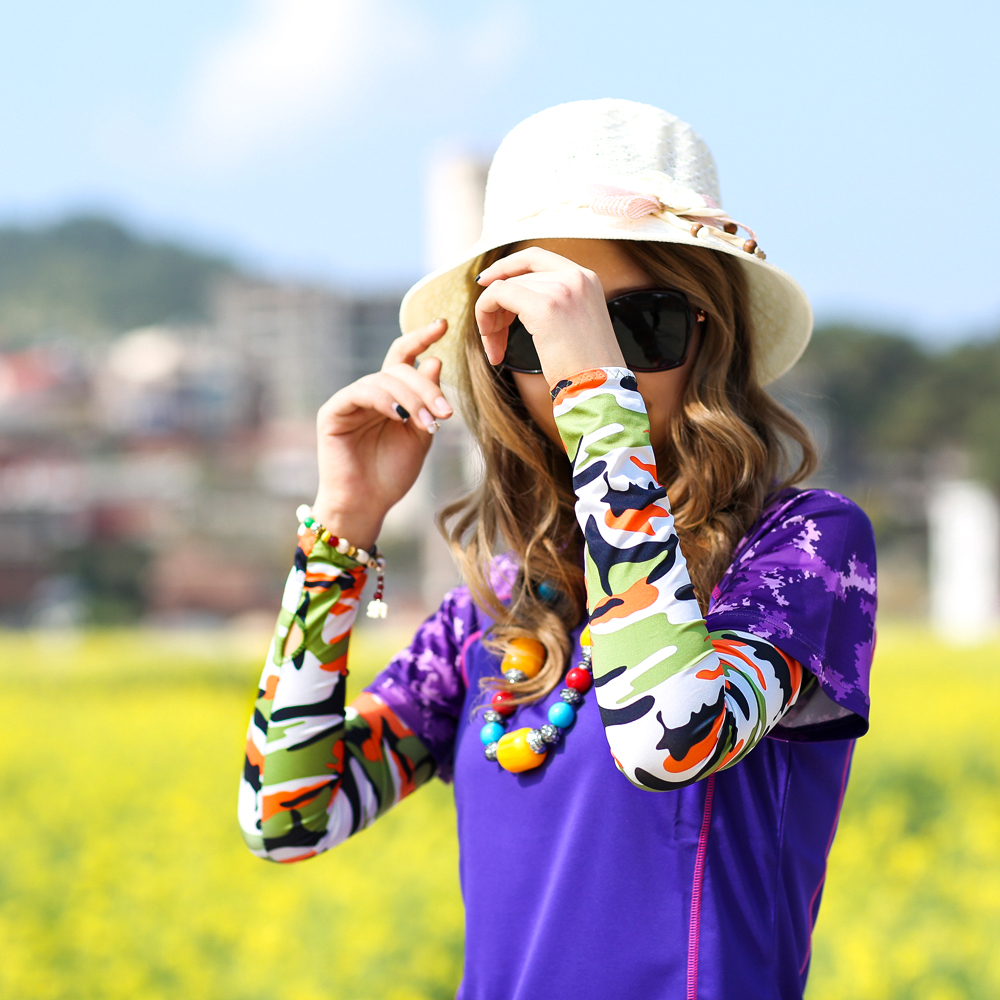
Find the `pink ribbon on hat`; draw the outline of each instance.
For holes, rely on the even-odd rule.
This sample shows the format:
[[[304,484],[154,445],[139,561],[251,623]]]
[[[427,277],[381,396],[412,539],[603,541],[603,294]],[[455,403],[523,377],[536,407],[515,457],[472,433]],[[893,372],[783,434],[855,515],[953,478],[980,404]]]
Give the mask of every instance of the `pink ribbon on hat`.
[[[699,209],[680,209],[665,205],[657,196],[606,185],[592,185],[588,190],[592,197],[589,207],[595,214],[634,220],[653,214],[663,214],[667,217],[672,216],[696,225],[691,235],[697,235],[697,230],[735,245],[762,258],[764,254],[756,246],[756,234],[747,226],[732,219],[709,196],[701,196],[706,205]],[[744,241],[735,234],[736,227],[744,229],[750,235],[750,241]],[[728,225],[734,228],[728,231],[724,228]]]
[[[665,207],[661,201],[654,196],[605,185],[594,185],[589,189],[593,197],[589,207],[596,214],[635,220],[645,216],[663,211]]]

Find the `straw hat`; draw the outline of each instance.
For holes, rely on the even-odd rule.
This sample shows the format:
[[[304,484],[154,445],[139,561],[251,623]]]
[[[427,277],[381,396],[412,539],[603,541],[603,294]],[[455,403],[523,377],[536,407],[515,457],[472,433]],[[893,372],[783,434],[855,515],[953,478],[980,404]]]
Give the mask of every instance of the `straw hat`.
[[[471,262],[487,251],[516,242],[553,238],[573,238],[653,241],[703,247],[738,259],[748,279],[758,378],[766,384],[788,371],[801,355],[812,333],[812,312],[807,296],[795,280],[765,259],[752,230],[730,218],[722,209],[715,163],[705,143],[685,122],[655,107],[626,100],[602,99],[562,104],[531,116],[508,133],[494,156],[487,181],[482,237],[459,259],[426,276],[408,291],[401,304],[400,325],[406,332],[443,316],[449,320],[449,332],[431,350],[444,361],[446,382],[469,300],[468,272]]]

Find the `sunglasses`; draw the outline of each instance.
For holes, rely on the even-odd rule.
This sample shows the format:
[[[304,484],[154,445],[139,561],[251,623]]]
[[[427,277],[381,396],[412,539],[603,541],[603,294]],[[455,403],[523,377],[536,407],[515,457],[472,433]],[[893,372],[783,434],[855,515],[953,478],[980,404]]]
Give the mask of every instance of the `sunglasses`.
[[[621,348],[626,367],[636,372],[652,372],[669,370],[681,366],[685,361],[696,323],[705,321],[705,311],[694,310],[683,293],[675,290],[648,290],[631,292],[609,300],[607,306],[617,340]],[[542,369],[531,334],[516,317],[509,327],[506,352],[502,363],[507,369],[521,373],[541,373]]]

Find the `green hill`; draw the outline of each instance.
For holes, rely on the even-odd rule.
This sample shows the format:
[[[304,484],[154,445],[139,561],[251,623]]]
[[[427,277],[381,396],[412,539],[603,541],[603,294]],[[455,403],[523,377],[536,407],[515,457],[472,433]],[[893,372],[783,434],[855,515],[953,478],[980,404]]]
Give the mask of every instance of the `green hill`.
[[[210,287],[218,277],[236,271],[230,261],[165,241],[144,239],[110,219],[81,215],[46,227],[24,228],[11,226],[0,228],[0,346],[13,346],[56,335],[90,338],[162,321],[196,321],[205,318]]]

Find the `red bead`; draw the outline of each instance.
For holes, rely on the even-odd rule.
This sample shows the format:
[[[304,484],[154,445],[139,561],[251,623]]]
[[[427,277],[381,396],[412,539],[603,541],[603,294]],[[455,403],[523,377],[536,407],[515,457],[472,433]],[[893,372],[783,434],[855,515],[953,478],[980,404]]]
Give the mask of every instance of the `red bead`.
[[[492,709],[505,716],[512,714],[516,710],[516,705],[511,704],[514,698],[513,692],[505,690],[501,690],[494,693],[491,699],[491,705]]]
[[[589,672],[582,667],[574,667],[566,674],[566,686],[582,694],[587,692],[592,685],[592,678]]]

